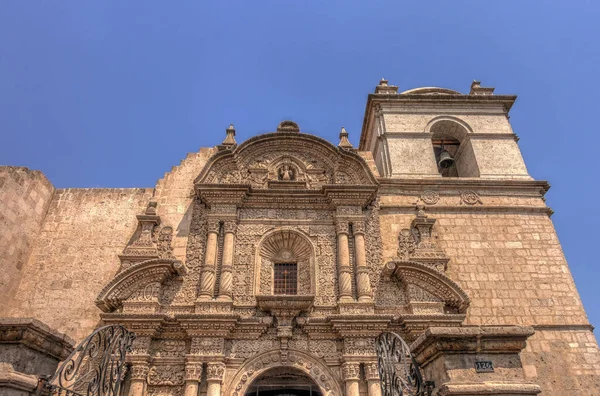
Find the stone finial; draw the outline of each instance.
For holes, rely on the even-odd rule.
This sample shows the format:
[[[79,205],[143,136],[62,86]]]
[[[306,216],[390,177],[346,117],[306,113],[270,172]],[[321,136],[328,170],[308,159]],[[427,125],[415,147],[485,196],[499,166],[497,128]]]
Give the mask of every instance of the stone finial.
[[[289,120],[287,120],[280,123],[277,128],[277,132],[300,132],[300,129],[297,123],[294,122]]]
[[[152,199],[152,200],[149,201],[146,209],[145,212],[146,215],[156,215],[157,211],[157,201],[156,201]]]
[[[376,86],[375,91],[376,94],[396,94],[398,90],[398,86],[390,85],[388,85],[388,81],[386,79],[382,78],[378,86]]]
[[[223,146],[232,147],[236,145],[237,145],[237,143],[235,139],[235,129],[233,124],[229,124],[231,125],[226,129],[226,137],[224,141],[222,143]]]
[[[472,85],[471,83],[470,95],[493,95],[493,93],[495,88],[493,88],[481,87],[481,82],[476,80],[473,80]]]
[[[340,141],[338,145],[338,147],[346,149],[350,149],[354,147],[353,146],[348,139],[348,133],[344,127],[342,127],[340,133],[339,138],[340,136]]]

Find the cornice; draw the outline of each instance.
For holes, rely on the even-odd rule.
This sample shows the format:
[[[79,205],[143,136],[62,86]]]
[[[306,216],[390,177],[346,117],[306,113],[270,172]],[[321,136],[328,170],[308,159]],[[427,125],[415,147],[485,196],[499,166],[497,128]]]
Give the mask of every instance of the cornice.
[[[548,181],[538,180],[510,179],[463,178],[420,178],[416,179],[410,178],[392,178],[378,177],[377,179],[380,185],[380,191],[383,195],[391,188],[395,187],[405,189],[424,189],[437,188],[444,189],[455,188],[465,189],[482,188],[503,190],[507,188],[518,189],[536,189],[545,193],[550,189],[550,185]]]
[[[412,104],[429,104],[442,105],[450,107],[454,105],[462,105],[467,104],[471,106],[475,104],[492,105],[502,105],[505,113],[508,114],[514,103],[517,97],[516,95],[465,95],[451,94],[439,95],[417,94],[369,94],[366,105],[361,132],[361,135],[358,150],[362,151],[366,150],[366,142],[369,141],[369,125],[373,110],[375,104],[381,104],[383,103],[401,105]]]

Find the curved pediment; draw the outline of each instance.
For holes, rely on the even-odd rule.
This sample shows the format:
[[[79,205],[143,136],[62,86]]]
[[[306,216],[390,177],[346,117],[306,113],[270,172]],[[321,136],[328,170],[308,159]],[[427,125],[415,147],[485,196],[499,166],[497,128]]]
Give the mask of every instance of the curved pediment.
[[[438,298],[447,305],[456,308],[460,313],[464,313],[470,304],[470,299],[463,289],[456,283],[444,274],[426,265],[420,263],[409,261],[393,261],[386,264],[385,271],[389,275],[394,276],[403,282],[410,285],[415,285],[422,289],[426,292]]]
[[[96,301],[96,305],[104,312],[110,312],[119,308],[126,299],[139,289],[145,287],[150,284],[163,282],[168,278],[175,275],[184,275],[187,271],[186,267],[181,261],[172,259],[153,259],[135,264],[121,272],[110,281],[99,294]]]
[[[254,137],[231,149],[223,149],[213,156],[195,181],[196,184],[232,184],[247,185],[261,189],[281,188],[294,189],[319,189],[325,185],[376,185],[377,183],[366,162],[354,151],[336,147],[319,137],[293,131],[286,123],[286,128],[280,127],[278,132],[265,134]]]

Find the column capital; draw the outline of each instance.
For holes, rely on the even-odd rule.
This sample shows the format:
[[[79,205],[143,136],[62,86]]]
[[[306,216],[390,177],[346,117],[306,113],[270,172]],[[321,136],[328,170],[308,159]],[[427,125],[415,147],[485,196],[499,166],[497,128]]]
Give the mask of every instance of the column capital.
[[[354,221],[352,222],[352,226],[353,234],[356,235],[360,235],[358,234],[364,235],[366,231],[366,226],[365,221]]]
[[[379,363],[375,362],[364,363],[365,375],[367,380],[379,380],[379,371],[378,364]]]
[[[226,233],[230,233],[235,234],[237,229],[237,222],[234,220],[226,220],[224,223],[224,232]]]
[[[188,381],[200,381],[201,379],[203,367],[202,369],[202,363],[200,362],[188,362],[185,366],[185,380]]]
[[[137,380],[146,381],[147,379],[148,374],[149,370],[149,366],[147,363],[137,362],[131,365],[131,379],[133,380]]]
[[[342,369],[343,377],[344,381],[348,381],[359,380],[360,374],[360,367],[358,363],[345,363],[342,365]]]
[[[220,220],[215,218],[209,218],[207,221],[207,229],[209,233],[218,233],[220,229]]]
[[[207,380],[209,381],[222,383],[224,375],[226,367],[224,363],[219,362],[216,362],[212,363],[208,363],[207,366]]]
[[[337,235],[344,234],[348,235],[349,233],[349,225],[348,221],[341,220],[337,220],[335,221],[336,233]]]

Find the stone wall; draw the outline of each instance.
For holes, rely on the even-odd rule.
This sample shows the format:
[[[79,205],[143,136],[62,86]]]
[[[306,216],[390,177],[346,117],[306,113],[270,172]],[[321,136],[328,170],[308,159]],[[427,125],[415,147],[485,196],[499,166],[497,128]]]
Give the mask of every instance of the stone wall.
[[[27,261],[54,192],[54,187],[41,172],[30,170],[24,167],[10,167],[2,166],[0,170],[0,252],[0,297],[0,316],[6,315],[8,298],[15,293],[22,278],[24,266]]]
[[[23,270],[23,279],[10,304],[9,316],[33,317],[70,336],[79,342],[97,326],[100,311],[94,304],[97,295],[119,268],[118,256],[137,227],[136,215],[142,212],[151,196],[152,189],[66,189],[56,190],[29,260]]]
[[[158,203],[157,213],[161,216],[162,224],[173,227],[174,235],[172,245],[174,255],[180,260],[185,260],[187,241],[192,214],[192,206],[194,194],[194,181],[199,175],[207,161],[216,151],[211,148],[203,148],[197,153],[191,153],[182,161],[180,165],[172,168],[171,172],[166,173],[164,177],[157,182],[155,194],[155,198]]]
[[[595,337],[590,330],[580,329],[566,326],[562,329],[546,330],[538,328],[534,336],[530,338],[526,349],[522,354],[522,358],[525,374],[528,380],[539,384],[547,395],[571,395],[575,394],[592,395],[600,394],[600,355]]]
[[[14,295],[5,311],[8,316],[29,316],[38,319],[80,341],[96,327],[100,312],[94,303],[99,292],[113,278],[119,267],[117,255],[121,253],[138,226],[136,215],[142,214],[151,196],[158,201],[158,211],[164,224],[174,228],[173,252],[178,259],[185,261],[185,252],[192,210],[194,180],[200,173],[207,160],[214,153],[214,149],[202,149],[197,153],[192,153],[157,182],[156,189],[72,189],[56,190],[54,197],[43,209],[42,216],[47,208],[47,214],[35,243],[28,263],[23,268],[24,275],[20,287],[13,290]],[[14,197],[22,193],[16,187],[7,186],[10,196],[11,207],[19,207],[24,204]],[[19,233],[24,227],[8,226],[8,233]],[[41,179],[46,180],[41,173],[28,171]],[[41,192],[36,192],[32,197],[42,197]],[[23,192],[36,190],[25,186]],[[32,244],[33,236],[27,243]]]
[[[438,244],[451,259],[448,265],[447,275],[461,286],[472,299],[464,325],[532,325],[536,331],[523,354],[525,373],[529,380],[540,385],[545,394],[571,394],[575,390],[589,389],[588,393],[576,394],[600,394],[599,356],[597,345],[551,220],[546,213],[531,213],[505,212],[491,208],[487,210],[453,210],[431,207],[426,213],[437,220],[434,229],[438,237]],[[408,228],[415,216],[414,209],[392,209],[388,207],[380,219],[383,239],[384,263],[397,255],[397,236],[401,229]]]

